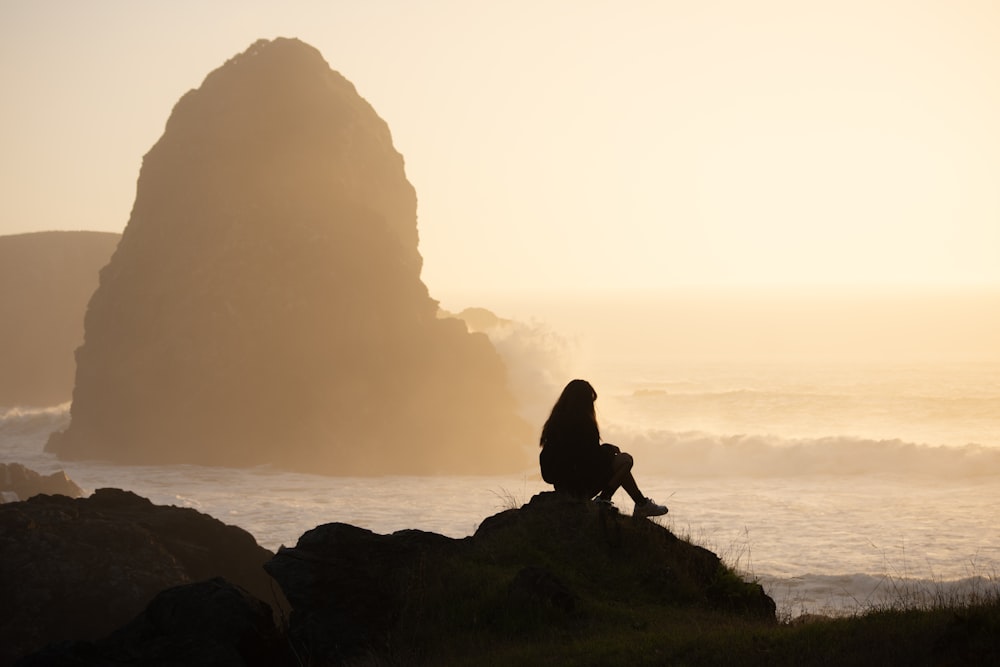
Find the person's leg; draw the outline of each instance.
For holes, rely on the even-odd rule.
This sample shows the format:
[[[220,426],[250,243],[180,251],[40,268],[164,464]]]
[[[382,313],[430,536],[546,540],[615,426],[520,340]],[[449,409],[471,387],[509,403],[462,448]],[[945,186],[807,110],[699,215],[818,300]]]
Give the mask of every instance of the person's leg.
[[[633,460],[629,454],[623,452],[616,455],[612,462],[612,477],[607,488],[599,495],[602,500],[610,501],[615,491],[620,487],[626,491],[635,503],[634,516],[643,517],[658,516],[668,513],[668,507],[657,504],[642,494],[631,472]]]
[[[634,462],[632,457],[626,453],[622,452],[615,455],[612,461],[612,475],[606,487],[599,496],[609,502],[619,487],[623,488],[636,503],[644,502],[645,498],[639,489],[631,471]]]

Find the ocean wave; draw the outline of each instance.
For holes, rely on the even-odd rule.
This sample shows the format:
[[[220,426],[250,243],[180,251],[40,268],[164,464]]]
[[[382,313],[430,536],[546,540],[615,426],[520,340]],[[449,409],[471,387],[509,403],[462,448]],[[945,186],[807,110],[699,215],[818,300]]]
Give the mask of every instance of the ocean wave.
[[[21,437],[47,433],[64,428],[68,425],[70,416],[70,402],[54,406],[37,408],[16,407],[8,408],[0,408],[0,437]]]
[[[678,432],[663,430],[632,431],[620,428],[610,427],[603,430],[605,439],[632,453],[646,471],[681,476],[741,475],[771,477],[791,477],[803,475],[855,475],[878,474],[925,475],[936,477],[979,477],[1000,475],[1000,448],[971,444],[963,446],[935,446],[918,444],[897,439],[879,440],[841,436],[796,439],[762,435],[721,435],[696,431]]]
[[[882,574],[807,574],[793,577],[780,577],[765,575],[756,578],[784,614],[793,617],[809,614],[822,614],[836,616],[856,614],[885,609],[927,609],[937,607],[994,601],[1000,597],[1000,584],[995,575],[986,576],[978,575],[952,580],[900,577]]]
[[[743,388],[720,391],[668,391],[649,387],[636,389],[620,400],[633,401],[640,408],[646,410],[661,410],[672,407],[676,409],[696,406],[704,410],[719,409],[740,409],[753,410],[772,406],[787,409],[824,407],[828,409],[864,411],[879,410],[891,407],[897,410],[905,408],[922,411],[930,410],[941,415],[979,415],[995,417],[1000,406],[1000,396],[992,393],[954,395],[922,393],[915,393],[899,387],[856,387],[851,391],[836,391],[836,387],[824,392],[815,389],[782,391]]]

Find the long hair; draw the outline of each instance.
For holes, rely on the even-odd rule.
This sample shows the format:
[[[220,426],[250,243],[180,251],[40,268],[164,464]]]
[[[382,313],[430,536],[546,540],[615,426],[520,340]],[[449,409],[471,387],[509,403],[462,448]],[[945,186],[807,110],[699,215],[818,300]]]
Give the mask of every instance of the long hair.
[[[575,379],[568,383],[557,400],[543,427],[540,439],[540,448],[557,442],[557,446],[583,439],[592,439],[599,442],[600,436],[596,417],[595,404],[597,393],[588,381]]]

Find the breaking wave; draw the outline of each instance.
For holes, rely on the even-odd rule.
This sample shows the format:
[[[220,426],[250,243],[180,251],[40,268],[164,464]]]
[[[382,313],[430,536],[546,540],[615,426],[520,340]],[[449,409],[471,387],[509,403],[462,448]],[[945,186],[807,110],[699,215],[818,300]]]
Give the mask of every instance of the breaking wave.
[[[0,407],[0,439],[14,437],[34,436],[41,432],[49,432],[64,428],[68,425],[70,416],[70,402],[55,406],[40,408],[32,408],[16,407],[4,409]]]
[[[850,574],[839,575],[817,574],[805,574],[800,576],[784,578],[763,575],[759,581],[778,606],[792,617],[808,614],[823,614],[835,616],[885,609],[927,609],[949,604],[971,604],[996,600],[1000,593],[1000,583],[992,576],[975,575],[955,580],[939,580],[920,578],[899,577],[894,575]]]
[[[720,435],[703,432],[676,432],[661,430],[634,432],[609,426],[604,431],[605,438],[633,454],[645,470],[673,476],[695,476],[742,475],[760,477],[792,477],[804,475],[863,475],[878,474],[923,475],[938,477],[982,477],[1000,475],[1000,448],[971,444],[963,446],[934,446],[911,443],[897,439],[881,440],[847,437],[832,437],[793,439],[756,435]]]
[[[540,322],[525,322],[496,318],[479,329],[487,335],[504,362],[507,369],[509,386],[518,403],[520,415],[534,425],[543,423],[554,399],[558,396],[570,375],[572,343]]]

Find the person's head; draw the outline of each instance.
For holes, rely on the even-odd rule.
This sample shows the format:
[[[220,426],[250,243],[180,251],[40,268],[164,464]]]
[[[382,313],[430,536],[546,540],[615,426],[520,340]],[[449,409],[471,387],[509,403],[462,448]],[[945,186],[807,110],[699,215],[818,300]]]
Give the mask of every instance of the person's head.
[[[594,414],[594,404],[597,398],[597,393],[589,382],[581,379],[574,379],[567,384],[557,401],[553,409],[572,414]]]
[[[595,404],[597,393],[589,382],[581,379],[574,379],[566,385],[553,407],[550,415],[543,428],[540,445],[544,447],[546,441],[553,431],[557,429],[564,429],[573,424],[583,423],[592,424],[596,432],[597,426]]]

